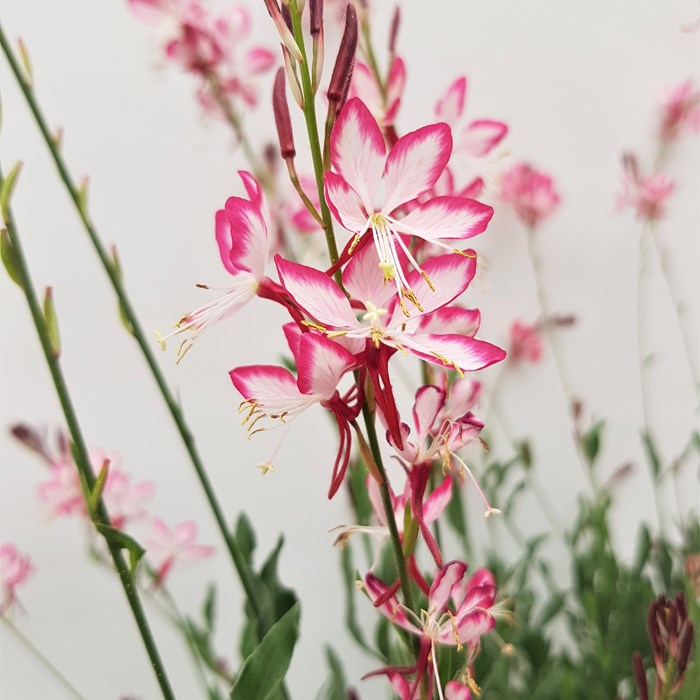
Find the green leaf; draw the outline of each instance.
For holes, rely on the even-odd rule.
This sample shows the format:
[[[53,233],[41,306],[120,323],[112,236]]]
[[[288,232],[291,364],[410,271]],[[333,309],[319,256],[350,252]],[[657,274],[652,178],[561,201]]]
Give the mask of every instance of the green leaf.
[[[19,264],[7,230],[3,229],[0,234],[0,256],[7,272],[12,281],[16,283],[19,287],[23,289],[22,278],[20,272]]]
[[[207,629],[211,631],[214,627],[216,610],[216,586],[214,583],[210,583],[207,590],[202,610],[202,615],[207,625]]]
[[[661,463],[651,435],[648,431],[642,431],[641,437],[647,456],[651,472],[654,480],[658,479],[661,471]]]
[[[349,466],[348,473],[352,503],[357,516],[357,523],[361,525],[369,525],[372,516],[373,508],[369,496],[366,484],[366,480],[368,472],[362,460],[357,459]]]
[[[279,689],[290,665],[299,630],[300,607],[298,601],[272,626],[260,643],[245,661],[238,675],[230,694],[231,700],[252,700],[256,698],[266,699],[273,697],[273,692]]]
[[[10,212],[9,208],[11,196],[23,164],[21,161],[17,161],[4,179],[2,179],[0,186],[0,210],[4,222],[9,222],[10,216]]]
[[[111,261],[114,274],[118,282],[121,284],[123,278],[121,265],[116,246],[112,246],[111,251]],[[132,335],[134,334],[134,329],[127,312],[123,304],[119,301],[118,306],[120,321],[127,332]]]
[[[132,537],[128,535],[124,532],[112,526],[109,526],[99,522],[95,524],[96,528],[105,538],[110,545],[118,547],[128,551],[130,562],[130,571],[132,578],[135,574],[138,563],[145,553],[145,549]]]
[[[255,533],[247,516],[242,512],[238,518],[233,536],[247,563],[250,567],[252,564],[252,556],[256,546],[256,540]]]
[[[317,700],[347,700],[347,684],[344,672],[340,658],[330,646],[325,647],[326,658],[330,673],[321,690],[317,696]]]
[[[590,428],[581,435],[581,447],[588,463],[592,466],[595,462],[600,451],[602,431],[605,423],[602,419],[594,422]]]
[[[43,305],[43,310],[48,334],[51,345],[53,356],[60,357],[60,336],[57,315],[51,287],[47,287],[45,293]]]
[[[97,509],[101,499],[104,488],[109,473],[110,459],[105,459],[102,465],[99,473],[89,497],[89,509],[91,513],[94,513]]]

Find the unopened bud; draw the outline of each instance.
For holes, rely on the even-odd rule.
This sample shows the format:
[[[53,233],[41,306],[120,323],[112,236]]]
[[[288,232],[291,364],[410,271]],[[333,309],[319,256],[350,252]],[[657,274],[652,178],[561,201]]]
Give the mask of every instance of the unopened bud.
[[[286,95],[286,86],[285,73],[283,68],[279,68],[276,75],[273,88],[273,109],[280,147],[280,155],[285,160],[294,158],[296,154],[292,127]]]
[[[316,37],[322,31],[323,25],[323,0],[310,0],[310,32],[312,37]]]
[[[401,17],[399,4],[395,8],[391,24],[389,36],[389,44],[388,46],[390,55],[394,56],[396,52],[396,44]]]
[[[285,70],[287,75],[287,79],[295,101],[302,110],[304,109],[304,102],[302,90],[296,70],[296,62],[283,44],[282,49]]]
[[[350,2],[346,9],[346,18],[345,27],[328,90],[328,100],[335,105],[336,111],[341,108],[347,96],[351,81],[358,39],[358,24],[357,13],[354,6]]]
[[[302,57],[301,53],[297,45],[290,27],[286,22],[284,17],[276,0],[265,0],[265,4],[268,11],[285,46],[296,60],[301,61]],[[287,16],[289,16],[289,12],[287,8]]]
[[[42,456],[48,461],[50,461],[47,448],[41,435],[31,427],[24,424],[15,424],[10,429],[11,435],[26,447]]]

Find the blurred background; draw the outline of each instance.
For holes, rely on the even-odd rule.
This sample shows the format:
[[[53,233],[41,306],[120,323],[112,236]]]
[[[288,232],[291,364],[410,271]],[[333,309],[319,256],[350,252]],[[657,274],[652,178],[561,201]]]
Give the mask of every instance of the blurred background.
[[[408,81],[398,122],[400,134],[431,122],[435,102],[458,75],[468,75],[467,117],[501,119],[511,126],[506,145],[514,161],[525,159],[553,175],[562,205],[537,233],[544,280],[554,312],[576,315],[576,324],[558,334],[564,362],[588,419],[605,419],[606,431],[598,468],[601,483],[627,462],[633,473],[615,488],[614,533],[622,551],[631,555],[639,521],[658,524],[639,437],[641,418],[636,326],[637,254],[641,225],[630,212],[615,212],[623,151],[633,150],[648,168],[654,156],[659,99],[665,89],[697,75],[700,34],[679,31],[698,17],[700,6],[688,0],[594,0],[584,3],[448,0],[434,4],[405,0],[397,49],[407,63]],[[208,300],[194,284],[226,285],[213,236],[213,215],[229,195],[241,193],[236,171],[246,165],[225,125],[202,115],[191,78],[164,64],[155,34],[135,20],[124,2],[3,0],[2,23],[10,38],[22,37],[31,57],[37,95],[53,126],[64,128],[63,151],[76,178],[90,176],[90,211],[106,243],[117,244],[128,290],[146,329],[166,330],[186,312]],[[262,478],[255,465],[268,457],[276,438],[262,435],[248,442],[237,412],[239,400],[227,372],[241,364],[277,363],[283,350],[281,309],[257,300],[234,319],[210,331],[179,366],[172,350],[158,358],[181,400],[208,470],[231,522],[244,509],[256,528],[261,553],[285,535],[280,574],[302,599],[302,631],[288,680],[293,697],[312,698],[325,676],[323,644],[329,641],[341,655],[352,683],[374,666],[353,644],[344,630],[342,584],[331,528],[353,520],[343,491],[330,503],[326,495],[336,436],[322,411],[310,411],[295,423],[276,462],[277,472]],[[3,124],[0,142],[4,170],[20,159],[25,165],[12,202],[36,285],[53,285],[60,321],[64,367],[88,444],[121,453],[125,470],[158,486],[151,508],[169,523],[195,519],[203,543],[222,546],[186,456],[136,347],[118,321],[115,300],[4,59],[0,61]],[[54,431],[63,421],[24,300],[5,275],[0,275],[3,320],[0,399],[0,539],[30,553],[36,572],[23,590],[16,623],[91,700],[159,695],[115,577],[86,561],[81,523],[53,519],[36,495],[46,467],[10,437],[7,429],[18,420]],[[569,522],[578,494],[589,487],[574,453],[566,407],[548,347],[541,363],[510,368],[501,388],[501,412],[513,433],[534,438],[537,480],[563,523]],[[535,322],[538,309],[523,227],[507,207],[499,205],[487,232],[472,242],[486,263],[464,301],[482,311],[481,338],[506,347],[511,321]],[[697,420],[680,334],[658,265],[651,265],[648,315],[652,360],[653,421],[660,451],[668,460],[682,448]],[[696,361],[700,304],[700,138],[687,137],[674,151],[667,171],[677,185],[659,229],[691,327]],[[242,598],[228,560],[220,553],[174,575],[170,585],[185,611],[198,609],[208,580],[216,580],[219,593],[219,649],[234,653]],[[0,634],[0,694],[5,698],[62,697],[61,692],[12,637]],[[183,644],[154,613],[151,617],[179,698],[199,696]],[[677,494],[668,480],[661,495],[671,535],[681,514],[699,506],[698,461],[678,474]],[[263,79],[261,106],[245,118],[245,127],[258,147],[274,138],[269,75]],[[473,537],[502,543],[505,555],[514,547],[496,520],[483,521],[478,496],[466,487]],[[275,50],[277,39],[262,2],[249,0],[255,42]],[[535,500],[519,505],[518,518],[526,535],[551,529]],[[394,3],[376,2],[375,44],[382,48]],[[403,412],[410,410],[411,392],[397,374],[396,382]],[[382,697],[381,680],[361,684],[362,697]],[[564,554],[555,578],[564,585],[568,575]],[[407,360],[400,373],[417,378],[417,367]],[[494,383],[499,368],[481,373],[485,384]],[[370,605],[360,600],[361,617],[372,620]],[[302,164],[306,156],[300,131],[296,141]]]

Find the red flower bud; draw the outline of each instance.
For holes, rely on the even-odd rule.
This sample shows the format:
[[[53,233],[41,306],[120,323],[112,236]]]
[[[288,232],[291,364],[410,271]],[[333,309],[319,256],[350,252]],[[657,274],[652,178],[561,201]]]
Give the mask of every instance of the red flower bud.
[[[286,84],[284,68],[279,68],[276,75],[273,88],[273,109],[280,147],[280,153],[282,158],[286,160],[295,158],[296,153],[292,127],[286,95]]]

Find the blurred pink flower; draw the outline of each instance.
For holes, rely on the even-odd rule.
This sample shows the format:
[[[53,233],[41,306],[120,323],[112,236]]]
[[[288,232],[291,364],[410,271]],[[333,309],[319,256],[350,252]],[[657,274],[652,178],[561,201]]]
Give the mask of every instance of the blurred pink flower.
[[[534,228],[544,219],[553,213],[559,204],[560,200],[551,177],[525,163],[519,163],[508,170],[502,177],[500,196],[502,200],[512,205],[517,215],[525,225]]]
[[[73,462],[62,459],[50,462],[50,478],[40,483],[38,487],[39,498],[50,506],[53,516],[69,515],[75,512],[85,514],[85,507],[84,498],[77,469]]]
[[[0,615],[11,609],[17,601],[16,588],[24,583],[33,570],[29,555],[21,554],[14,544],[5,544],[0,547]]]
[[[103,493],[103,500],[109,514],[112,525],[117,528],[124,529],[126,525],[147,515],[145,503],[152,498],[155,491],[155,483],[148,481],[143,481],[133,484],[131,475],[124,471],[117,469],[110,469]],[[95,463],[93,468],[98,469]]]
[[[690,79],[668,90],[662,99],[662,104],[659,127],[659,133],[661,140],[667,143],[675,141],[690,133],[700,132],[700,89],[694,88]]]
[[[641,175],[637,158],[631,154],[623,154],[623,167],[622,188],[618,196],[617,205],[618,209],[631,208],[635,210],[638,219],[654,221],[663,218],[665,211],[665,202],[672,193],[674,188],[674,182],[663,173],[657,173],[650,175]]]
[[[214,547],[195,544],[197,533],[197,525],[191,521],[182,522],[171,529],[160,519],[154,518],[152,522],[152,534],[146,545],[147,556],[149,561],[156,571],[156,580],[158,584],[162,583],[171,570],[178,562],[182,563],[210,556],[215,552]]]
[[[516,320],[512,324],[510,328],[510,348],[508,354],[508,358],[513,362],[526,361],[532,363],[536,363],[541,359],[543,350],[543,344],[539,324],[530,325],[522,323]]]

